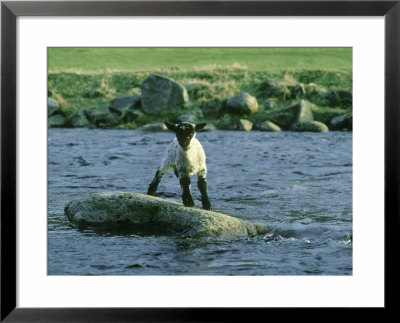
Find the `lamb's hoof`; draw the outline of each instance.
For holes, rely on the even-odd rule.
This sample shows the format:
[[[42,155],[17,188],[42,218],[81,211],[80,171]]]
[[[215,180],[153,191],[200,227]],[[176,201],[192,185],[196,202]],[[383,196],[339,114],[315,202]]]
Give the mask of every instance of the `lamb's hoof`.
[[[193,202],[191,203],[184,203],[184,206],[187,207],[194,207],[195,205]]]
[[[203,209],[206,210],[211,211],[212,210],[211,205],[207,205],[209,206],[203,206]]]
[[[192,194],[188,194],[184,193],[182,196],[182,201],[184,205],[184,206],[189,207],[194,207],[195,205],[193,198],[191,195]]]
[[[202,200],[202,205],[204,210],[206,210],[211,211],[212,207],[211,209],[211,204],[209,200],[207,198],[206,200]]]

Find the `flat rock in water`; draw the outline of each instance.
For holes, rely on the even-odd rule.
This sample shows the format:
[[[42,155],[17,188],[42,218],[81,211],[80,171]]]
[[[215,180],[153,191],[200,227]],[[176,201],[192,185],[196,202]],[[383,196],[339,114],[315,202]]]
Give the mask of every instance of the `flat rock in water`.
[[[187,237],[209,237],[232,238],[246,236],[253,236],[264,232],[260,226],[247,223],[239,219],[223,214],[196,208],[190,208],[178,203],[143,194],[118,192],[119,193],[100,193],[90,195],[86,198],[70,201],[65,208],[65,214],[70,222],[79,226],[114,226],[123,225],[123,227],[129,227],[141,229],[145,228],[146,232],[150,233],[165,234],[178,234]]]

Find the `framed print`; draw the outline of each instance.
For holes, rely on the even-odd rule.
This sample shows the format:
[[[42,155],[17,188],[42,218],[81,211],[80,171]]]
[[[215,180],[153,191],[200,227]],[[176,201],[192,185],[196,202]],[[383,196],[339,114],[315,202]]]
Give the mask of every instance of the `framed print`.
[[[396,1],[216,1],[31,2],[7,1],[2,2],[1,184],[1,319],[6,322],[27,321],[188,321],[197,320],[234,321],[237,307],[252,315],[261,310],[285,308],[395,308],[389,288],[396,284],[394,238],[398,233],[398,195],[399,24],[400,4]]]

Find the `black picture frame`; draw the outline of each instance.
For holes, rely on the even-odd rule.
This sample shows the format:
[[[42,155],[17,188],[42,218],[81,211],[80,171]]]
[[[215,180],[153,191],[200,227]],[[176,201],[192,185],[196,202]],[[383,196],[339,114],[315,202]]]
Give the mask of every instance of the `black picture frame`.
[[[16,165],[16,53],[16,19],[20,16],[384,16],[385,24],[385,206],[385,311],[396,310],[395,295],[389,291],[398,286],[398,274],[395,262],[399,254],[393,239],[399,236],[399,197],[399,147],[400,69],[400,0],[394,1],[120,1],[89,1],[69,2],[45,1],[41,2],[5,1],[1,3],[1,322],[84,322],[88,321],[105,322],[151,321],[155,322],[218,321],[235,321],[239,319],[238,311],[249,311],[255,321],[263,309],[244,309],[204,308],[200,309],[188,308],[76,308],[17,308],[16,273],[16,192],[17,188]],[[273,309],[281,312],[287,309]]]

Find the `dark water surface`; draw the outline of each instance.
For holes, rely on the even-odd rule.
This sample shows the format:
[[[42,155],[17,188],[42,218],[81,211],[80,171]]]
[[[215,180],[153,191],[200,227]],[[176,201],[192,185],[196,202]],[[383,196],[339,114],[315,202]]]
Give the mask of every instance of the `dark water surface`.
[[[352,275],[352,133],[343,132],[311,133],[283,132],[279,133],[219,131],[197,133],[207,156],[209,195],[215,211],[235,216],[267,228],[269,233],[257,237],[233,239],[190,239],[177,236],[140,236],[131,232],[104,232],[87,229],[81,231],[70,224],[64,214],[64,206],[71,200],[83,197],[90,193],[125,191],[145,194],[168,144],[174,137],[173,133],[149,133],[140,131],[75,129],[50,129],[48,135],[48,275]],[[159,187],[159,197],[180,202],[180,186],[172,171],[164,178]],[[197,208],[201,205],[196,185],[191,185]]]

